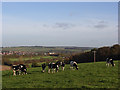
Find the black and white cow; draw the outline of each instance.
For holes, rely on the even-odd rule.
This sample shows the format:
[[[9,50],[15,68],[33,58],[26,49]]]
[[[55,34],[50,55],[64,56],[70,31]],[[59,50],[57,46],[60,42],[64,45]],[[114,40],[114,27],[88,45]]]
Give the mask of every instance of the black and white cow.
[[[61,61],[57,61],[56,64],[60,67],[61,67],[64,72],[65,67],[65,63]]]
[[[112,65],[110,66],[115,66],[114,61],[113,63],[113,59],[111,59],[107,58],[106,61],[106,66]]]
[[[60,62],[60,67],[61,65],[63,72],[65,68],[65,63],[64,62]]]
[[[27,74],[27,70],[25,65],[23,64],[20,64],[16,65],[12,65],[13,72],[13,76],[14,75]]]
[[[27,74],[27,69],[25,65],[23,64],[19,64],[20,72],[22,75],[25,74]]]
[[[45,72],[46,64],[44,64],[46,63],[42,64],[42,72]]]
[[[78,67],[76,62],[74,61],[70,61],[70,68],[72,68],[72,70],[75,66],[76,70],[78,70]]]
[[[19,66],[17,65],[12,65],[13,73],[13,75],[20,75],[19,70],[20,72]]]
[[[54,72],[55,74],[55,69],[57,73],[59,69],[59,67],[57,63],[49,63],[48,66],[48,72],[49,74],[51,69],[53,74]]]

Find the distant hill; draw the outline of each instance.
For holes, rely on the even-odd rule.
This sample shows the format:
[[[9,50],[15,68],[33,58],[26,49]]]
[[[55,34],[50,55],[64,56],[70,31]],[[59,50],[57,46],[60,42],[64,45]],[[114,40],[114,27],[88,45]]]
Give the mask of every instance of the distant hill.
[[[32,52],[62,52],[60,53],[69,52],[84,52],[84,51],[93,49],[95,47],[82,47],[68,46],[19,46],[17,47],[4,47],[3,46],[2,51],[19,51]]]

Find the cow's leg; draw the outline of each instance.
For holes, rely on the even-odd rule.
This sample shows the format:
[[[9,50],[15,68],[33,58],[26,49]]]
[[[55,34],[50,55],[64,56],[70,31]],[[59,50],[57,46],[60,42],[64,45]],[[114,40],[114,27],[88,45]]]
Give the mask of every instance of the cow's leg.
[[[24,69],[25,74],[27,74],[27,69]]]
[[[56,72],[58,72],[58,69],[56,67]],[[54,71],[55,71],[55,70],[54,69]]]
[[[19,75],[18,71],[16,71],[16,75]]]
[[[23,72],[23,75],[25,75],[25,71],[21,71]]]
[[[62,67],[63,72],[64,70],[64,68],[66,67]]]
[[[107,63],[108,68],[109,67],[109,63]]]
[[[115,67],[115,64],[114,65]]]
[[[113,66],[113,64],[110,65]]]
[[[21,75],[24,75],[24,71],[21,71]]]
[[[15,76],[16,75],[16,71],[14,69],[13,71],[13,76]]]
[[[21,73],[21,71],[19,71],[19,76]]]
[[[52,69],[52,74],[53,72],[53,67]]]
[[[65,69],[65,67],[63,67],[63,72]]]
[[[46,72],[44,70],[41,72]]]
[[[114,66],[114,64],[111,65]]]
[[[17,69],[16,74],[17,75],[19,75],[19,71]]]
[[[27,74],[26,70],[25,72],[24,70],[24,74]]]
[[[45,68],[43,68],[43,72],[45,72]]]
[[[25,73],[26,74],[27,74],[26,70]]]
[[[53,70],[53,73],[55,73],[55,67]],[[58,72],[57,68],[56,71]]]
[[[108,66],[108,63],[106,63],[106,66]]]
[[[50,73],[50,69],[48,69],[48,73]]]
[[[42,66],[42,72],[44,72],[44,68]]]
[[[108,62],[108,66],[109,68],[109,64]]]
[[[113,64],[110,65],[113,66]]]
[[[52,73],[54,73],[54,68],[52,68]]]
[[[20,71],[18,71],[18,75],[20,75]]]

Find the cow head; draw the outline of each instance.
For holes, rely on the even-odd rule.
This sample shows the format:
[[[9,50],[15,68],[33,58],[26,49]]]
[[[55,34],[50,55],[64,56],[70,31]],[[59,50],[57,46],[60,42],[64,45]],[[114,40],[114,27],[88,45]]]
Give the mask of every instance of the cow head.
[[[78,67],[76,67],[76,70],[78,70]]]

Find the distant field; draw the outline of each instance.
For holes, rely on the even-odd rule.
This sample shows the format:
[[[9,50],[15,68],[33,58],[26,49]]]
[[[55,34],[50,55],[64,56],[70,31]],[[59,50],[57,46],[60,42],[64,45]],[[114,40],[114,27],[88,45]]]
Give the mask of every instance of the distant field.
[[[44,59],[56,59],[58,57],[52,56],[31,56],[33,57],[28,57],[16,58],[9,58],[10,61],[19,61],[19,59],[22,59],[23,61],[30,60],[39,60],[43,58]]]
[[[69,69],[69,65],[66,65],[65,70],[66,71],[61,71],[61,68],[60,71],[58,73],[52,74],[53,73],[49,74],[47,72],[43,73],[41,71],[41,67],[33,68],[28,68],[28,75],[12,76],[12,70],[8,71],[3,71],[2,76],[2,87],[5,88],[118,88],[118,61],[115,61],[116,66],[114,67],[106,67],[105,64],[106,64],[105,62],[87,63],[82,63],[78,64],[79,68],[79,70],[71,70]]]
[[[18,47],[5,47],[1,49],[4,51],[19,51],[32,52],[30,51],[35,52],[50,52],[48,51],[53,52],[78,52],[87,51],[93,49],[90,47],[44,47],[40,46],[42,47],[38,46],[20,46]]]

